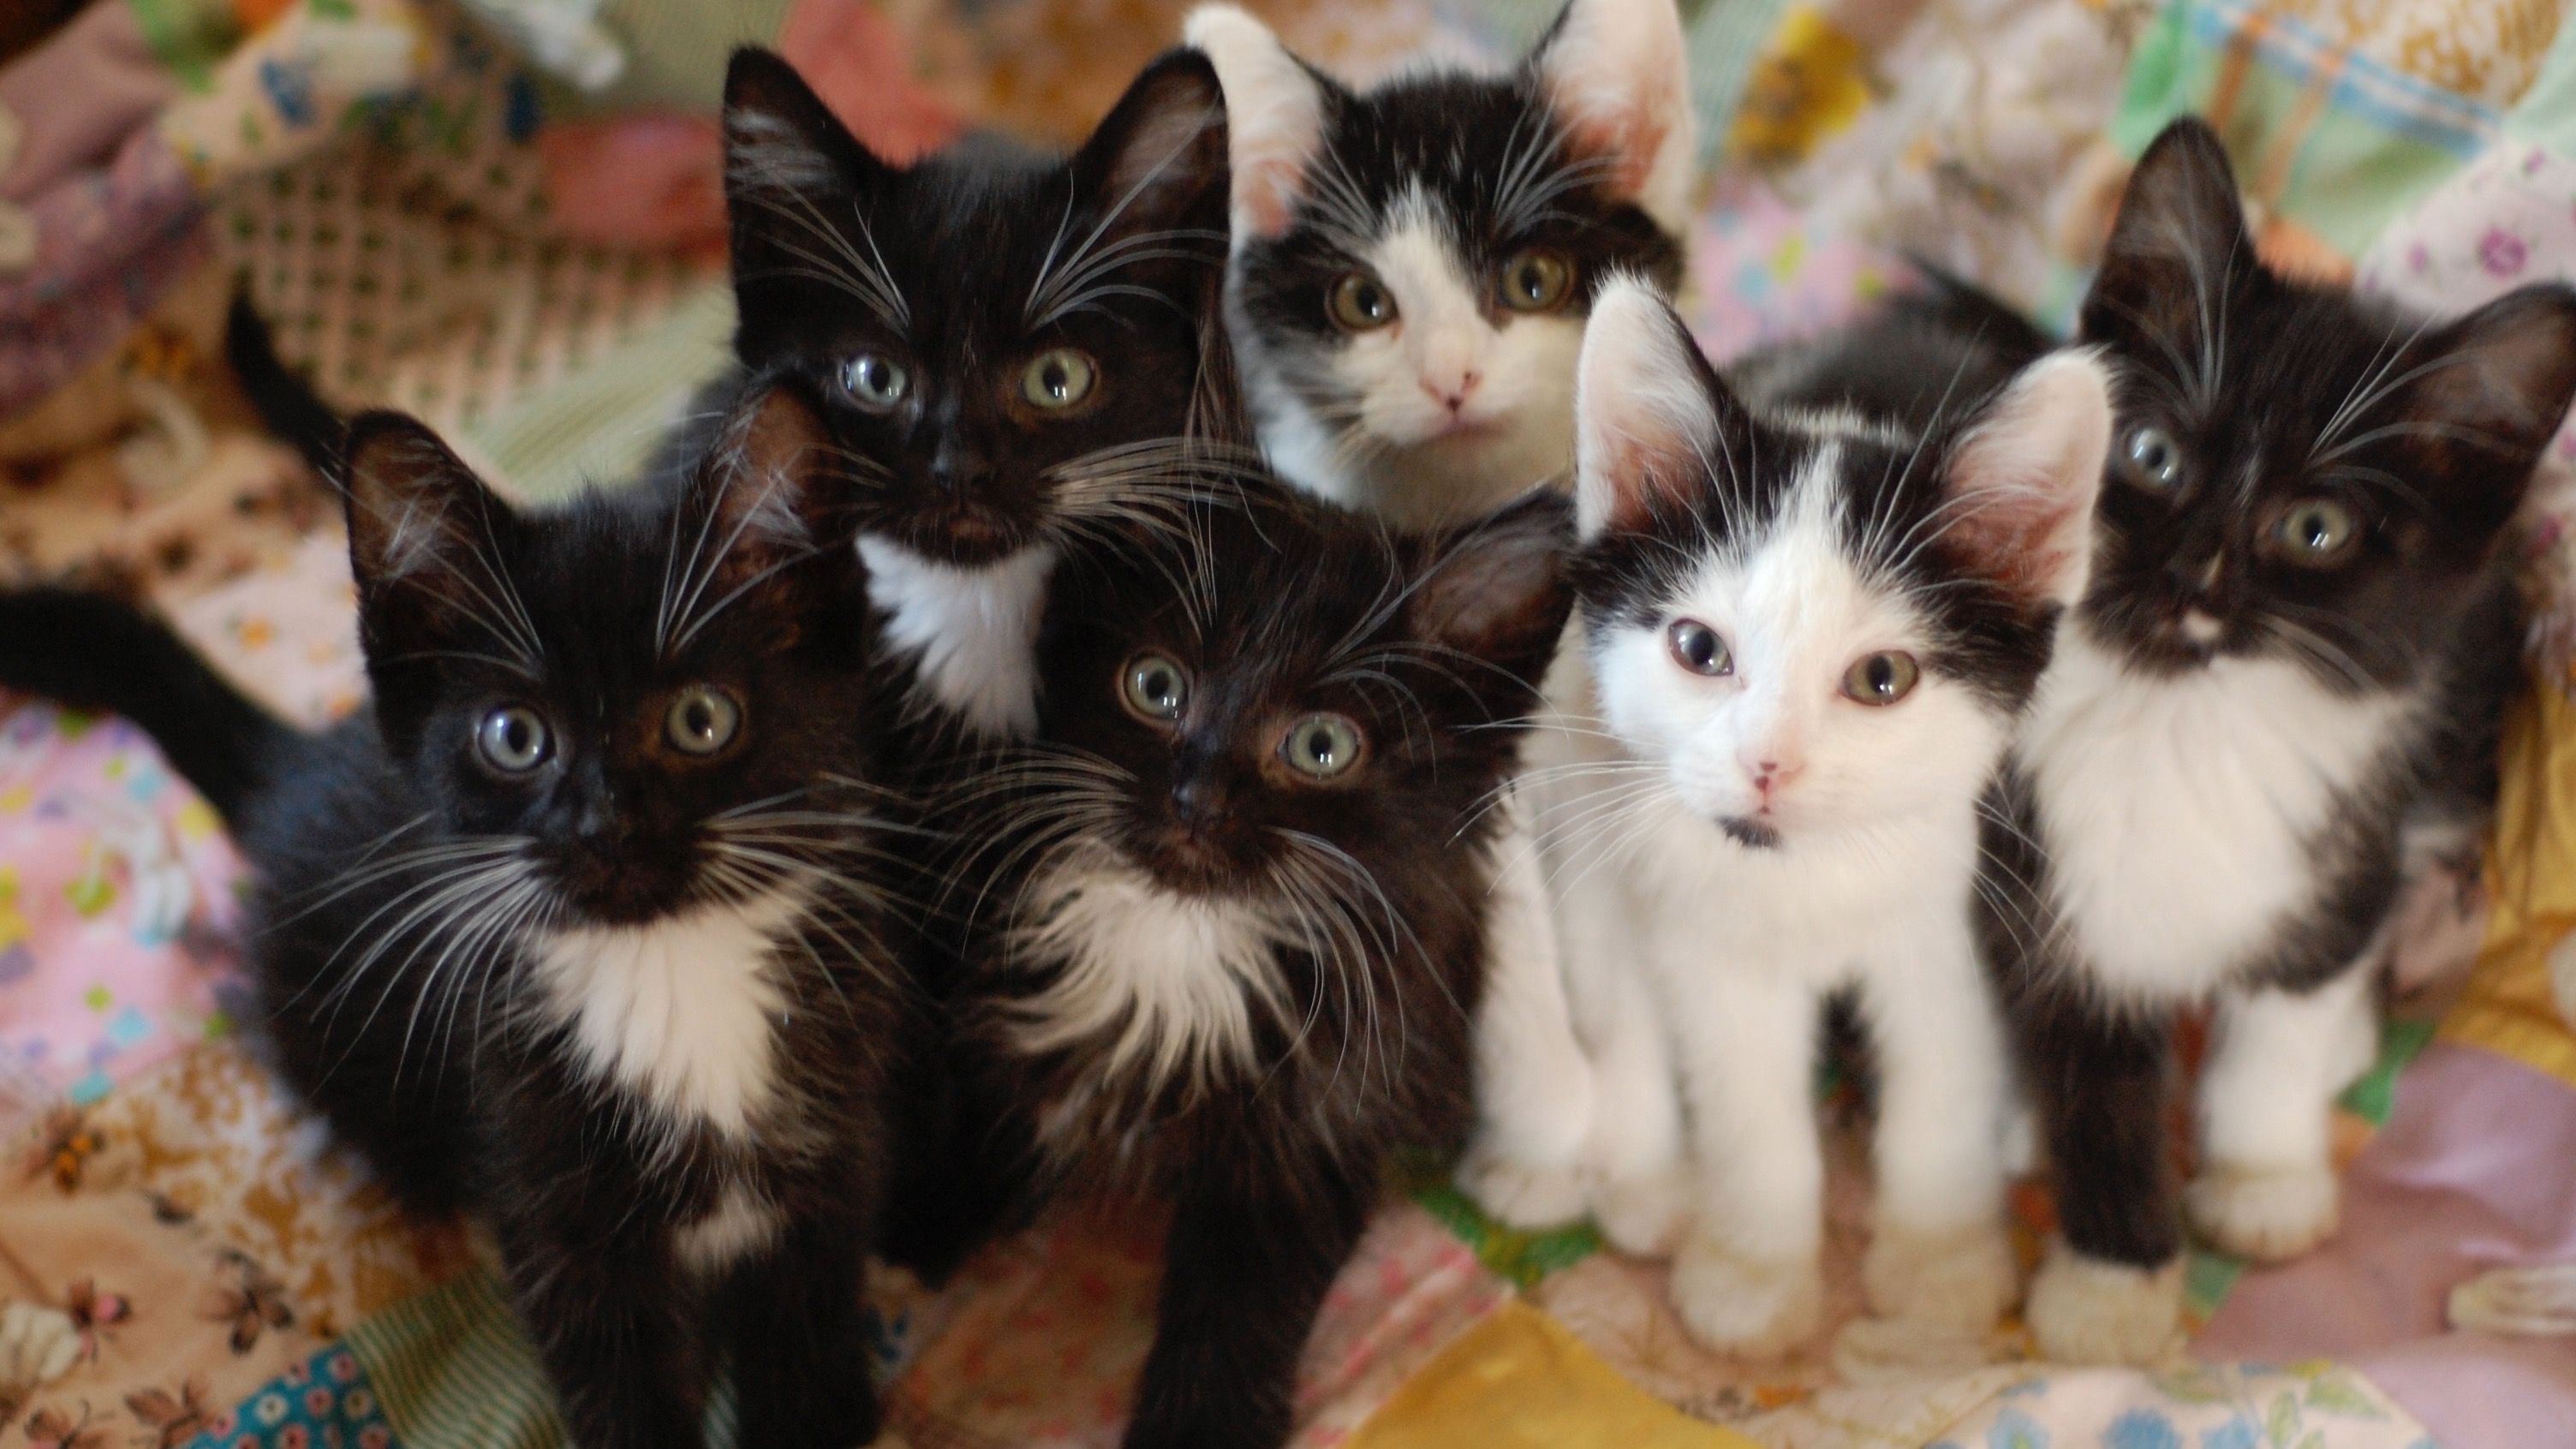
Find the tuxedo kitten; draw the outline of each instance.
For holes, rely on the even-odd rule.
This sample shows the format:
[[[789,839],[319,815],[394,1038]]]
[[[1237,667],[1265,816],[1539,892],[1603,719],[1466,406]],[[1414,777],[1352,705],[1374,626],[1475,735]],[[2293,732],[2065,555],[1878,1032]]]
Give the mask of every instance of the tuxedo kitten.
[[[2214,1002],[2216,1023],[2200,1092],[2198,1173],[2183,1199],[2191,1220],[2221,1249],[2262,1260],[2296,1255],[2333,1232],[2338,1217],[2328,1106],[2376,1052],[2375,981],[2389,914],[2411,865],[2470,844],[2494,793],[2494,730],[2518,671],[2514,560],[2502,541],[2537,458],[2576,395],[2576,291],[2530,286],[2447,323],[2273,275],[2256,259],[2221,143],[2196,120],[2160,136],[2134,172],[2080,328],[2124,367],[2093,576],[2037,695],[1990,841],[1996,878],[1987,925],[2056,1175],[2062,1233],[2033,1288],[2027,1316],[2051,1359],[2143,1362],[2163,1352],[2178,1327],[2182,1240],[2164,1128],[2170,1021],[2180,1007]]]
[[[1615,268],[1678,284],[1696,160],[1681,21],[1672,0],[1573,0],[1529,58],[1501,75],[1426,64],[1362,92],[1346,88],[1289,53],[1255,18],[1230,5],[1206,5],[1190,17],[1185,37],[1214,60],[1229,107],[1233,160],[1233,255],[1225,308],[1262,440],[1274,466],[1300,487],[1413,527],[1471,518],[1572,466],[1574,361],[1595,294]]]
[[[1194,508],[1188,527],[1060,573],[1040,640],[1042,727],[1019,769],[986,785],[997,861],[971,960],[970,1010],[984,1096],[1004,1114],[987,1153],[1019,1172],[1026,1196],[1103,1184],[1167,1197],[1175,1206],[1155,1337],[1125,1442],[1132,1449],[1272,1448],[1289,1434],[1294,1370],[1325,1291],[1354,1248],[1397,1146],[1456,1147],[1470,1120],[1469,1025],[1480,991],[1489,826],[1482,804],[1506,771],[1571,599],[1560,572],[1568,504],[1544,492],[1453,532],[1389,539],[1378,524],[1270,486],[1237,506]]]
[[[776,55],[746,48],[733,57],[724,117],[740,362],[801,372],[823,394],[828,427],[867,477],[861,541],[893,686],[910,720],[987,743],[1027,732],[1037,716],[1028,646],[1057,557],[1114,526],[1167,518],[1185,459],[1202,471],[1227,441],[1248,444],[1217,305],[1226,248],[1228,177],[1225,113],[1215,74],[1203,56],[1178,50],[1149,65],[1087,142],[1069,157],[1029,153],[996,143],[961,146],[900,169],[873,156]]]
[[[2080,351],[2044,359],[1991,399],[1922,431],[1794,397],[1744,401],[1709,368],[1673,311],[1640,281],[1606,287],[1584,343],[1578,386],[1578,643],[1561,661],[1529,750],[1534,811],[1557,895],[1566,988],[1593,1077],[1561,1088],[1592,1108],[1583,1167],[1606,1234],[1633,1252],[1678,1246],[1672,1289],[1687,1325],[1724,1350],[1774,1354],[1812,1333],[1821,1311],[1822,1161],[1811,1086],[1826,1001],[1848,992],[1878,1061],[1877,1218],[1863,1274],[1876,1313],[1949,1333],[1983,1333],[2013,1297],[1999,1142],[2009,1077],[2001,1024],[1977,961],[1970,904],[1978,873],[1979,804],[2048,655],[2056,615],[2081,593],[2109,418],[2107,369]]]
[[[415,1211],[479,1210],[497,1229],[512,1297],[558,1391],[575,1445],[696,1446],[710,1372],[731,1366],[743,1444],[843,1449],[878,1431],[859,1295],[888,1156],[885,1101],[908,1020],[890,959],[863,711],[867,606],[842,487],[812,406],[784,387],[749,398],[682,487],[585,494],[547,511],[507,505],[415,421],[382,412],[356,418],[341,441],[351,553],[373,708],[319,735],[290,729],[238,695],[162,627],[104,599],[55,593],[0,597],[0,679],[129,714],[228,817],[252,873],[253,979],[278,1066]]]

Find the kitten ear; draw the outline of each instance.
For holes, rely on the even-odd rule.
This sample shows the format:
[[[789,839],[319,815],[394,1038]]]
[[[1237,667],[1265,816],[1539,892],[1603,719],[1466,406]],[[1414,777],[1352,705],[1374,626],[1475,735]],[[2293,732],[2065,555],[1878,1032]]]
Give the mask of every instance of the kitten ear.
[[[2428,465],[2412,472],[2422,482],[2451,478],[2465,484],[2447,503],[2454,522],[2482,530],[2501,525],[2519,504],[2540,454],[2565,421],[2576,390],[2576,289],[2555,282],[2521,287],[2430,333],[2409,356],[2409,367],[2421,370],[2397,400],[2401,416],[2438,427],[2404,439],[2402,444],[2427,456]],[[2484,495],[2475,501],[2459,496],[2465,491]]]
[[[2095,280],[2083,306],[2083,333],[2092,340],[2142,330],[2191,356],[2203,330],[2228,289],[2260,271],[2231,166],[2220,138],[2204,121],[2187,116],[2172,123],[2152,142],[2130,176]]]
[[[349,422],[344,447],[344,501],[352,574],[359,591],[361,619],[372,651],[378,639],[397,651],[415,648],[421,635],[469,617],[498,633],[508,633],[512,621],[494,616],[502,590],[493,553],[498,534],[514,523],[511,511],[427,426],[400,412],[370,411]]]
[[[1228,114],[1216,69],[1205,54],[1177,47],[1147,65],[1072,161],[1076,181],[1094,200],[1103,230],[1092,255],[1117,239],[1153,233],[1183,233],[1172,240],[1187,250],[1203,243],[1223,257],[1229,187]]]
[[[1596,297],[1578,358],[1575,401],[1577,430],[1576,522],[1580,536],[1588,541],[1609,530],[1643,531],[1660,515],[1685,508],[1700,491],[1711,459],[1728,456],[1750,420],[1707,363],[1679,318],[1652,285],[1631,276],[1610,278]]]
[[[2112,427],[2109,372],[2092,349],[2056,351],[2023,369],[1990,403],[1950,452],[1942,548],[1976,573],[2001,584],[2022,599],[2070,606],[2080,599],[2089,580],[2093,518]]]
[[[1688,225],[1697,159],[1685,44],[1679,9],[1673,0],[1571,0],[1532,55],[1530,66],[1574,152],[1610,161],[1609,182],[1616,194],[1634,201],[1667,231],[1679,236]]]
[[[751,397],[736,411],[695,477],[678,521],[675,554],[681,560],[668,605],[669,648],[685,645],[696,624],[743,595],[764,591],[779,595],[801,587],[809,577],[804,565],[817,560],[855,573],[853,541],[858,527],[845,476],[832,465],[833,449],[815,406],[783,382]],[[773,610],[764,628],[794,627],[793,609],[783,624]]]
[[[1233,4],[1204,4],[1190,14],[1184,26],[1184,42],[1209,56],[1222,82],[1231,142],[1232,228],[1236,241],[1275,236],[1284,230],[1305,188],[1305,169],[1323,142],[1325,82],[1292,54],[1262,22]]]
[[[724,172],[736,291],[812,267],[806,256],[836,252],[838,240],[826,218],[856,198],[864,203],[895,170],[871,153],[840,121],[788,62],[771,51],[745,46],[734,53],[727,71],[723,106]]]
[[[1418,635],[1491,666],[1499,673],[1491,683],[1509,689],[1536,688],[1553,654],[1573,602],[1563,564],[1572,539],[1572,504],[1555,488],[1538,487],[1480,520],[1430,538],[1408,608]],[[1473,681],[1481,693],[1492,694],[1485,681]]]

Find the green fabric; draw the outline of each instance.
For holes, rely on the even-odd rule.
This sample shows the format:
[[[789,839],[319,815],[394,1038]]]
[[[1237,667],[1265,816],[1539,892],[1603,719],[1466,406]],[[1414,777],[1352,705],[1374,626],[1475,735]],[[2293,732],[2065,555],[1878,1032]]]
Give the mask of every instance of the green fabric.
[[[557,499],[591,483],[617,483],[631,479],[701,385],[721,371],[728,361],[735,317],[730,280],[718,275],[701,283],[676,302],[668,316],[587,363],[566,379],[465,430],[470,442],[529,498]]]
[[[1788,0],[1704,0],[1684,7],[1692,96],[1702,168],[1714,165],[1728,140],[1750,73],[1788,6]]]
[[[626,49],[628,64],[615,83],[584,103],[602,110],[668,107],[713,114],[720,108],[725,67],[721,60],[740,44],[775,45],[794,0],[605,0],[598,14],[602,24]]]
[[[2504,118],[2503,132],[2511,140],[2546,146],[2564,155],[2576,154],[2576,24],[2561,24],[2539,73]]]
[[[209,89],[213,68],[240,38],[240,28],[229,0],[125,0],[154,56],[190,89],[201,93]]]

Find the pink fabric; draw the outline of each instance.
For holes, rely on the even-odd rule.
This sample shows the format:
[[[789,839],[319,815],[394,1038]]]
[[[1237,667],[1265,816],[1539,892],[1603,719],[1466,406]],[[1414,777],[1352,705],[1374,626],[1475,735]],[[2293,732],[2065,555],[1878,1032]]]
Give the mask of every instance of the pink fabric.
[[[2443,1305],[2453,1285],[2493,1267],[2576,1260],[2576,1092],[2549,1075],[2475,1048],[2437,1043],[2402,1075],[2394,1114],[2345,1175],[2342,1232],[2330,1245],[2291,1265],[2246,1272],[2192,1349],[2203,1360],[2336,1358],[2366,1373],[2453,1449],[2519,1449],[2576,1443],[2576,1345],[2564,1340],[2519,1340],[2447,1330]]]
[[[128,3],[93,3],[59,33],[0,72],[0,104],[13,113],[25,130],[16,162],[0,174],[0,199],[23,202],[75,169],[101,162],[180,91],[176,79],[153,55]]]
[[[34,265],[19,279],[0,278],[0,417],[35,403],[99,354],[118,344],[160,300],[168,284],[211,255],[211,245],[197,226],[202,207],[184,168],[156,133],[145,129],[129,136],[110,167],[63,177],[31,203],[40,238]]]
[[[645,114],[545,126],[534,142],[544,165],[550,231],[587,242],[660,248],[723,248],[727,237],[720,130],[711,118],[675,114]]]
[[[954,139],[966,126],[961,113],[913,79],[913,48],[883,8],[869,0],[798,0],[781,30],[777,47],[847,126],[878,155],[901,165]]]

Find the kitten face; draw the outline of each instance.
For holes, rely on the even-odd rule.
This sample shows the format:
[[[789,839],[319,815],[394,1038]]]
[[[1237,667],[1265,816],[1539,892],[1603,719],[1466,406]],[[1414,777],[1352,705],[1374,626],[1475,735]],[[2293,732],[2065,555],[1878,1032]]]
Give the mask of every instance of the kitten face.
[[[2081,322],[2085,338],[2103,344],[2124,366],[2093,587],[2079,614],[2088,630],[2142,668],[2169,673],[2199,668],[2220,655],[2293,659],[2339,690],[2400,686],[2445,647],[2459,605],[2519,502],[2530,471],[2576,392],[2576,293],[2559,286],[2525,287],[2447,325],[2420,322],[2334,291],[2277,278],[2257,261],[2223,149],[2205,126],[2187,120],[2169,128],[2139,163]]]
[[[671,503],[589,494],[555,511],[518,511],[489,491],[422,426],[393,414],[370,414],[351,424],[349,515],[363,637],[387,748],[427,782],[440,814],[430,829],[492,846],[498,869],[525,873],[527,917],[563,927],[637,924],[712,903],[737,903],[796,874],[795,858],[830,850],[775,827],[765,848],[734,837],[758,824],[761,801],[819,813],[832,808],[814,795],[822,775],[857,769],[858,674],[840,661],[862,656],[865,598],[848,542],[853,528],[811,406],[782,389],[757,398],[732,421],[722,445]]]
[[[1042,638],[1048,742],[1115,781],[1090,837],[1171,894],[1294,905],[1302,892],[1354,893],[1365,917],[1384,913],[1353,869],[1391,889],[1438,858],[1511,757],[1513,731],[1495,726],[1524,714],[1571,599],[1558,574],[1566,504],[1538,495],[1469,530],[1390,542],[1374,525],[1319,505],[1255,493],[1246,507],[1202,509],[1191,537],[1165,539],[1065,581]]]
[[[1205,375],[1225,245],[1227,180],[1224,108],[1205,59],[1179,51],[1148,67],[1082,150],[1061,161],[999,154],[998,146],[932,156],[900,171],[867,153],[777,56],[745,49],[727,77],[727,180],[740,320],[736,350],[750,367],[791,366],[813,380],[835,437],[869,463],[866,529],[942,564],[987,564],[1044,541],[1144,490],[1186,433],[1213,431],[1231,381]]]
[[[1236,270],[1228,299],[1246,378],[1274,458],[1301,483],[1415,524],[1477,513],[1568,466],[1573,438],[1567,400],[1586,314],[1605,276],[1621,267],[1677,281],[1692,146],[1678,19],[1669,4],[1577,0],[1526,63],[1503,77],[1425,70],[1356,94],[1303,66],[1242,11],[1215,5],[1193,15],[1188,37],[1216,60],[1234,113]]]
[[[2063,354],[2030,368],[1978,416],[1919,442],[1846,414],[1758,419],[1731,397],[1661,300],[1625,280],[1606,293],[1586,343],[1578,406],[1582,434],[1577,497],[1585,547],[1575,563],[1600,706],[1610,729],[1639,756],[1662,764],[1672,796],[1749,848],[1799,847],[1974,800],[2045,660],[2055,613],[2083,589],[2086,535],[2108,423],[2107,374],[2089,355]]]

